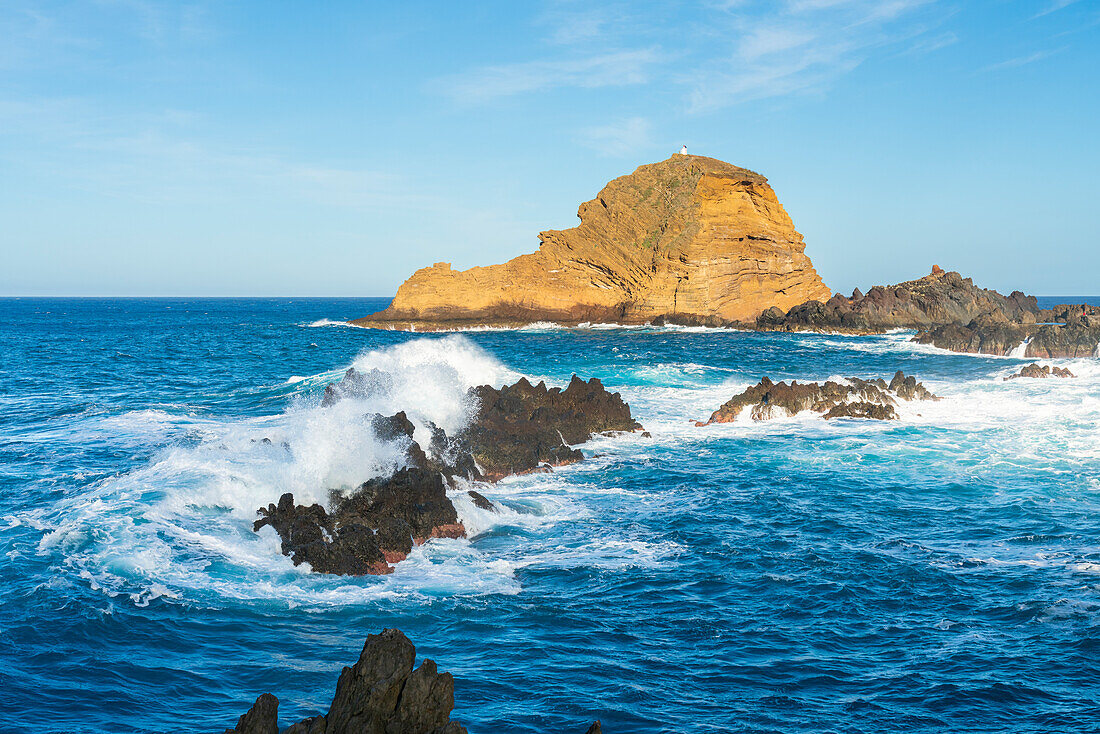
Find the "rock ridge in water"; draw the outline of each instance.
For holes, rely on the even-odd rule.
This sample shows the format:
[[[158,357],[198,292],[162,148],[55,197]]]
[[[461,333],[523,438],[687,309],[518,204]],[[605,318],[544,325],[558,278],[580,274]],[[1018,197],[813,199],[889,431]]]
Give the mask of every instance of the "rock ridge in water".
[[[428,330],[478,325],[514,326],[543,320],[571,324],[586,322],[644,323],[665,314],[727,322],[751,319],[769,307],[789,308],[812,298],[827,299],[829,292],[806,255],[803,240],[764,176],[712,158],[677,154],[664,161],[644,166],[605,185],[596,198],[579,206],[580,224],[572,229],[541,232],[539,250],[501,264],[456,271],[446,262],[418,270],[399,289],[389,309],[352,322],[358,326]]]
[[[845,417],[890,420],[899,418],[895,408],[898,400],[940,400],[914,377],[898,371],[889,383],[881,378],[870,380],[852,377],[845,384],[833,381],[802,383],[796,381],[775,383],[766,376],[756,385],[733,397],[712,414],[708,421],[695,423],[699,427],[711,424],[735,422],[747,408],[753,421],[767,420],[783,416],[793,416],[804,411],[812,411],[823,415],[825,419]]]
[[[937,325],[967,323],[986,314],[997,314],[1004,322],[1035,323],[1041,312],[1035,297],[1016,291],[1006,296],[994,290],[981,288],[955,271],[945,271],[936,266],[928,276],[890,286],[873,286],[866,295],[856,289],[851,296],[834,295],[826,301],[810,300],[784,312],[776,307],[759,315],[754,324],[760,330],[798,331],[807,330],[831,330],[855,333],[877,333],[896,328],[928,329]]]
[[[618,393],[609,393],[596,377],[586,381],[574,375],[567,388],[548,388],[543,381],[534,386],[525,378],[499,389],[486,385],[470,388],[466,397],[478,407],[468,426],[453,438],[432,423],[427,426],[432,436],[426,452],[413,438],[415,427],[403,411],[390,416],[370,415],[371,429],[379,440],[404,446],[404,466],[391,475],[368,480],[348,494],[332,492],[329,511],[320,505],[296,505],[292,493],[283,494],[278,502],[259,509],[254,532],[270,525],[281,538],[281,549],[296,565],[307,564],[316,572],[346,575],[387,574],[417,546],[433,538],[465,538],[465,529],[447,492],[460,480],[486,481],[581,461],[584,454],[573,445],[585,442],[591,435],[641,430]],[[342,399],[369,397],[377,386],[376,377],[351,368],[340,382],[327,385],[322,405],[331,406]],[[480,493],[468,489],[470,499],[478,508],[494,512],[495,506]]]

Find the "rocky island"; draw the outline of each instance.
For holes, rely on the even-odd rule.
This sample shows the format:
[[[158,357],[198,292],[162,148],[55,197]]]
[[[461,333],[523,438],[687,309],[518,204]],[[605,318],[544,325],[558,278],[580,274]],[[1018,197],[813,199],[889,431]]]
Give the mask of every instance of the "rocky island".
[[[749,321],[770,307],[786,309],[811,299],[827,299],[830,294],[806,254],[803,240],[764,176],[712,158],[678,154],[611,181],[592,199],[579,207],[580,224],[572,229],[541,232],[539,251],[500,264],[459,271],[444,262],[417,271],[400,287],[391,305],[383,311],[350,323],[365,327],[414,330],[443,330],[481,325],[515,326],[542,320],[570,325],[585,322],[641,324],[662,316],[697,321]]]

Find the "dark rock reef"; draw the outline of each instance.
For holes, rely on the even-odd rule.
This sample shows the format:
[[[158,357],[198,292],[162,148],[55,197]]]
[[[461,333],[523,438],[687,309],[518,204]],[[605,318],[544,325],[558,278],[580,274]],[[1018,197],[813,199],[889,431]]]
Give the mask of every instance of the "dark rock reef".
[[[571,445],[585,442],[591,435],[641,429],[618,394],[608,392],[597,378],[586,382],[575,375],[567,388],[549,388],[542,382],[535,386],[525,379],[499,389],[484,385],[470,389],[468,397],[477,408],[469,425],[454,438],[430,423],[431,438],[426,452],[413,438],[415,427],[403,411],[391,416],[371,415],[371,428],[381,441],[400,443],[404,448],[404,466],[388,477],[370,479],[348,494],[331,492],[328,511],[320,505],[296,505],[292,493],[283,494],[278,502],[259,509],[254,531],[270,525],[280,537],[282,552],[299,565],[306,562],[314,572],[351,575],[391,573],[393,564],[406,558],[414,546],[433,538],[460,538],[467,534],[447,493],[459,478],[492,482],[511,475],[582,461],[583,453]],[[367,397],[385,381],[385,374],[371,375],[349,369],[342,380],[326,387],[323,405],[331,405],[347,397]],[[480,509],[494,511],[494,505],[477,491],[467,491],[472,502]]]
[[[792,416],[807,410],[822,414],[825,419],[844,417],[886,420],[898,418],[895,407],[898,400],[935,400],[939,399],[913,377],[898,371],[889,383],[880,378],[871,380],[848,378],[849,384],[828,381],[824,383],[773,382],[766,376],[756,385],[733,397],[712,414],[707,422],[697,422],[698,426],[735,421],[747,407],[752,420],[766,420],[783,415]]]
[[[1007,380],[1022,378],[1046,378],[1050,377],[1071,378],[1076,377],[1069,369],[1056,366],[1045,365],[1041,366],[1035,362],[1024,366],[1018,373],[1003,378]]]

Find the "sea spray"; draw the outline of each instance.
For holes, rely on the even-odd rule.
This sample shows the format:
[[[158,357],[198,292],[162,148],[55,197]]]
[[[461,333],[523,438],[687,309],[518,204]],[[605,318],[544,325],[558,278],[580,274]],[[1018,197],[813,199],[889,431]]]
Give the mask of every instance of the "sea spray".
[[[1021,342],[1018,346],[1012,349],[1007,356],[1018,359],[1025,359],[1028,346],[1030,343],[1031,339],[1027,338]]]
[[[301,589],[275,592],[269,585],[273,577],[293,585],[309,568],[295,568],[279,553],[277,536],[268,529],[258,534],[250,530],[257,509],[291,491],[299,503],[327,505],[332,491],[350,491],[369,478],[391,474],[405,460],[404,447],[378,440],[371,427],[372,416],[406,410],[425,446],[430,422],[453,434],[461,430],[475,408],[467,399],[468,388],[480,384],[500,385],[520,376],[462,335],[442,338],[423,338],[359,354],[352,365],[361,372],[386,375],[382,388],[364,397],[343,399],[330,406],[320,407],[318,390],[342,370],[294,379],[290,405],[279,414],[233,420],[202,419],[200,434],[191,440],[171,442],[142,467],[98,482],[84,492],[32,513],[46,530],[37,550],[44,555],[62,554],[64,563],[108,595],[126,594],[143,605],[156,596],[185,597],[227,589],[228,577],[238,578],[234,597],[282,595],[303,600],[310,596]],[[128,415],[101,418],[104,427],[126,426],[145,440],[188,417],[140,410]],[[487,582],[456,581],[455,589],[512,589],[508,570],[505,587]],[[433,551],[419,550],[411,569],[432,563]],[[408,570],[399,577],[408,585]]]

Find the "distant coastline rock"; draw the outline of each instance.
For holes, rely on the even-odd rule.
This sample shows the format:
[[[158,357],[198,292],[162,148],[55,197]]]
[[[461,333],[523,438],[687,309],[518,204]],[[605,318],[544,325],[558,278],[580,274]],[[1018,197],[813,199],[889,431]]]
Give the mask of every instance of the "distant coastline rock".
[[[733,397],[712,414],[708,421],[695,424],[701,427],[709,424],[735,422],[747,410],[752,420],[757,421],[795,415],[804,411],[812,411],[823,415],[825,419],[846,417],[890,420],[898,418],[895,407],[898,400],[940,400],[913,377],[898,371],[889,383],[882,379],[867,380],[859,378],[848,378],[847,384],[831,381],[823,383],[775,382],[765,377],[756,385]]]
[[[850,297],[835,295],[826,301],[811,300],[793,307],[786,312],[772,307],[755,320],[755,327],[760,330],[799,331],[839,331],[853,333],[878,333],[897,328],[927,329],[944,324],[967,324],[985,314],[994,314],[1005,322],[1034,323],[1041,312],[1034,296],[1027,296],[1018,290],[1007,296],[992,290],[976,287],[972,280],[934,266],[930,274],[919,279],[890,286],[873,286],[865,296],[857,288]]]
[[[1023,378],[1047,378],[1051,377],[1068,378],[1072,378],[1076,377],[1069,369],[1056,366],[1045,365],[1041,366],[1036,363],[1031,363],[1023,367],[1019,372],[1004,378],[1005,381],[1009,380]]]
[[[939,326],[916,334],[914,341],[957,352],[1045,359],[1091,357],[1097,356],[1100,349],[1100,317],[1080,318],[1061,323],[1023,324],[1005,322],[985,315],[965,325],[951,324]]]
[[[291,493],[282,494],[278,502],[259,509],[254,532],[270,525],[281,538],[281,550],[297,565],[307,563],[314,572],[347,575],[384,574],[392,572],[392,565],[405,559],[413,547],[433,538],[461,538],[467,534],[447,493],[458,479],[493,482],[505,477],[578,462],[585,457],[574,445],[587,441],[593,435],[641,430],[619,393],[609,393],[597,378],[585,381],[575,375],[565,389],[534,385],[525,379],[499,389],[486,385],[471,388],[467,397],[479,407],[469,425],[453,438],[435,425],[428,425],[432,437],[426,451],[413,438],[414,426],[405,413],[371,417],[371,429],[379,440],[402,445],[405,465],[390,476],[370,479],[348,494],[331,493],[328,511],[322,505],[297,505]],[[341,381],[327,386],[322,405],[330,406],[341,400],[368,397],[376,387],[375,376],[349,369]],[[469,498],[479,510],[496,511],[495,506],[477,491],[468,491]]]
[[[418,270],[399,289],[389,309],[350,323],[375,328],[442,330],[478,325],[514,326],[541,321],[575,324],[583,322],[646,323],[660,316],[725,322],[750,320],[771,306],[786,309],[810,299],[826,299],[830,294],[805,253],[805,244],[764,176],[715,159],[691,155],[675,155],[664,161],[644,166],[605,185],[596,198],[579,206],[577,228],[541,232],[539,250],[501,264],[456,271],[446,262]]]

